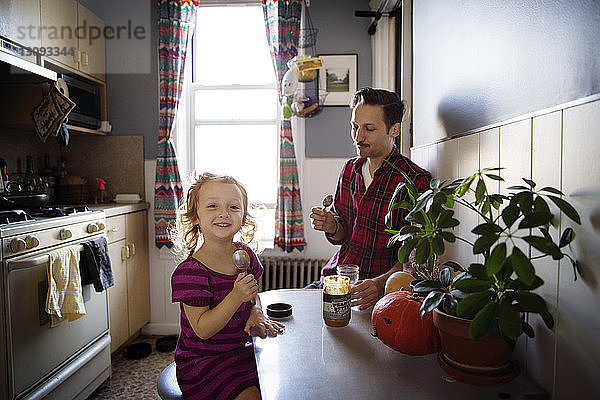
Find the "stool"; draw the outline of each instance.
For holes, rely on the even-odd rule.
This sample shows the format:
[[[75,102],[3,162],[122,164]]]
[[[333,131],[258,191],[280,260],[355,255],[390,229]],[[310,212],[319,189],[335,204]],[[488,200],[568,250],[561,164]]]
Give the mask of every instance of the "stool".
[[[172,362],[162,371],[158,377],[157,382],[157,391],[160,399],[165,400],[184,400],[184,398],[178,384],[176,376],[176,371],[175,362]]]

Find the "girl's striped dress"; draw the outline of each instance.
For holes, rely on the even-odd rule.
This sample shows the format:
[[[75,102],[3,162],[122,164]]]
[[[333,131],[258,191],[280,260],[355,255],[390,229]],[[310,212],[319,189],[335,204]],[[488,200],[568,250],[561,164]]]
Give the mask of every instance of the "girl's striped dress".
[[[243,331],[253,304],[247,302],[243,303],[224,328],[209,339],[203,340],[196,336],[184,312],[183,304],[199,307],[208,306],[212,309],[218,305],[232,289],[237,275],[227,275],[213,271],[191,256],[175,269],[171,279],[173,302],[180,302],[181,318],[181,330],[175,352],[176,372],[179,385],[186,400],[205,399],[233,399],[247,387],[254,386],[259,387],[258,375],[251,337]],[[250,255],[251,262],[247,272],[258,278],[263,272],[263,268],[253,251],[246,246],[240,244]]]

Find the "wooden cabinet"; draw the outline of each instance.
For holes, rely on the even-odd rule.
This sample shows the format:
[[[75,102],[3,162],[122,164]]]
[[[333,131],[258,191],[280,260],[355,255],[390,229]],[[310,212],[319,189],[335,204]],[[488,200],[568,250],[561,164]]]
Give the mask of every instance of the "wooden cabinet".
[[[47,58],[61,65],[105,81],[105,57],[104,22],[89,10],[74,0],[42,0],[41,5],[41,43],[45,53],[50,47],[53,51]]]
[[[38,28],[40,25],[40,0],[0,0],[0,35],[15,42],[28,47],[41,47],[41,38],[38,32]]]
[[[148,246],[147,212],[139,211],[127,214],[114,216],[107,218],[107,233],[109,254],[111,261],[115,285],[108,290],[111,343],[111,351],[114,351],[140,330],[150,319],[149,267]]]

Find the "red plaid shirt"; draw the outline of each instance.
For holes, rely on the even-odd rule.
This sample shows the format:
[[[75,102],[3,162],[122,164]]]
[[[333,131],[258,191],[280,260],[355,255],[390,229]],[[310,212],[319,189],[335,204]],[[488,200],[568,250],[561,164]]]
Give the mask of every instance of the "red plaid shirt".
[[[337,264],[359,264],[360,279],[373,278],[386,272],[397,263],[397,253],[399,246],[387,248],[387,243],[392,235],[385,231],[385,218],[391,198],[398,184],[404,181],[403,176],[385,161],[375,172],[368,190],[366,190],[362,173],[362,167],[366,159],[358,156],[347,161],[339,177],[332,213],[339,218],[337,222],[342,223],[346,235],[341,242],[329,241],[334,244],[341,244],[341,247],[322,270],[322,276],[334,274]],[[406,173],[413,181],[420,193],[428,188],[431,177],[430,173],[400,154],[396,145],[386,159]],[[395,214],[393,228],[398,229],[404,225],[405,209]],[[407,196],[406,190],[402,190],[402,196]]]

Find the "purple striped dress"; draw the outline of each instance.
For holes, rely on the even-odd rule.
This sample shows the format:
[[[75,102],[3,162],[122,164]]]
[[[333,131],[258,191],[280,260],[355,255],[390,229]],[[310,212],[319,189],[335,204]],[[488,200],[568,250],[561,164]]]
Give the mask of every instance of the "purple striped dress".
[[[180,302],[181,318],[181,330],[175,351],[176,373],[179,385],[186,400],[203,399],[233,399],[248,387],[255,386],[259,387],[258,375],[251,337],[243,331],[249,316],[252,304],[248,302],[243,303],[224,328],[209,339],[200,339],[194,332],[184,312],[183,304],[199,307],[208,306],[212,309],[218,305],[232,289],[237,275],[227,275],[213,271],[191,256],[175,269],[171,281],[173,302]],[[254,252],[246,246],[239,244],[249,253],[251,261],[247,272],[258,278],[263,272],[263,268]]]

